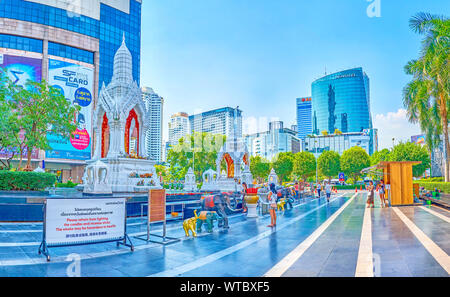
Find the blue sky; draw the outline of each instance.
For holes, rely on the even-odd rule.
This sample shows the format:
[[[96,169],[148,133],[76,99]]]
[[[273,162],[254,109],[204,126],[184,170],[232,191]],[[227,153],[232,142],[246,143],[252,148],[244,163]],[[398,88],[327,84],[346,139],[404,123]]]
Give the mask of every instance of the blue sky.
[[[402,113],[402,89],[410,78],[404,74],[403,68],[407,61],[416,57],[420,48],[420,36],[409,30],[408,19],[419,11],[450,15],[450,2],[445,0],[381,0],[381,17],[369,18],[366,11],[371,2],[364,0],[164,0],[144,0],[142,8],[142,32],[141,85],[152,87],[157,93],[165,98],[164,115],[164,135],[167,140],[167,123],[170,115],[181,110],[190,114],[224,106],[240,106],[246,117],[280,118],[288,127],[295,122],[295,97],[311,96],[311,82],[325,74],[354,67],[362,67],[370,78],[372,114],[375,126],[380,125],[380,147],[387,147],[393,137],[399,133],[398,139],[409,137],[404,129],[413,134],[420,130],[407,124]],[[399,120],[398,133],[393,128],[394,124],[386,125],[389,120]]]

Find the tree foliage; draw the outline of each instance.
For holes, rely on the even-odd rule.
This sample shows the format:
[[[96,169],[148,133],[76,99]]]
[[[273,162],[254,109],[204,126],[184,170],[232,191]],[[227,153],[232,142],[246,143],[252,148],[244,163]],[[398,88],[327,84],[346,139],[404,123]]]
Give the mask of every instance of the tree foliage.
[[[370,159],[371,166],[377,165],[378,164],[383,161],[389,161],[389,159],[390,151],[387,149],[383,149],[383,150],[373,153]]]
[[[401,143],[395,146],[389,156],[389,161],[420,161],[423,163],[413,166],[413,177],[419,177],[424,174],[425,170],[429,168],[431,163],[430,159],[430,155],[428,149],[424,146],[419,145],[414,143],[406,142],[408,143]]]
[[[351,177],[356,182],[361,175],[361,170],[370,166],[370,158],[366,151],[362,147],[355,146],[345,151],[342,155],[340,161],[341,169],[346,175]]]
[[[444,145],[449,152],[450,148],[448,133],[448,118],[450,94],[450,65],[449,61],[450,53],[450,19],[446,17],[433,15],[425,13],[420,13],[411,18],[410,22],[410,26],[413,31],[419,34],[423,35],[422,48],[418,59],[409,61],[405,68],[405,72],[413,77],[411,82],[408,83],[404,90],[403,103],[407,110],[409,121],[413,123],[419,123],[422,130],[426,135],[426,139],[428,146],[432,149],[436,147],[441,141],[441,135],[444,134]],[[449,156],[447,155],[445,166],[445,180],[449,182]]]
[[[180,181],[183,180],[188,171],[189,167],[193,167],[197,182],[202,180],[201,179],[203,172],[209,169],[215,169],[216,167],[217,152],[221,149],[226,140],[226,136],[222,135],[214,135],[210,133],[202,132],[195,132],[182,138],[181,138],[176,146],[171,147],[168,154],[167,161],[170,165],[168,172],[168,180]]]
[[[79,106],[75,106],[62,95],[60,90],[51,86],[45,81],[39,82],[27,81],[24,86],[16,85],[7,78],[6,74],[3,70],[0,74],[1,78],[0,93],[0,114],[1,118],[0,123],[1,132],[0,136],[1,146],[12,152],[18,151],[19,161],[18,169],[21,169],[23,156],[26,152],[27,161],[26,168],[30,167],[32,151],[35,149],[51,149],[47,136],[49,134],[57,135],[63,139],[68,140],[77,127],[75,120],[76,114],[79,110]]]
[[[272,165],[281,183],[282,182],[286,181],[290,178],[293,171],[294,161],[294,154],[291,152],[281,152],[283,153],[279,153],[273,162]]]
[[[333,177],[338,175],[341,169],[340,164],[340,157],[339,153],[332,151],[324,151],[319,157],[317,161],[320,173],[327,177],[330,181]]]
[[[294,155],[294,164],[293,173],[295,176],[300,177],[303,181],[307,181],[308,178],[314,176],[316,171],[316,160],[314,154],[310,152],[299,152]]]
[[[271,166],[269,165],[271,165],[269,161],[260,156],[251,156],[250,159],[250,170],[254,178],[256,178],[260,184],[261,183],[264,182],[267,178],[270,172]]]

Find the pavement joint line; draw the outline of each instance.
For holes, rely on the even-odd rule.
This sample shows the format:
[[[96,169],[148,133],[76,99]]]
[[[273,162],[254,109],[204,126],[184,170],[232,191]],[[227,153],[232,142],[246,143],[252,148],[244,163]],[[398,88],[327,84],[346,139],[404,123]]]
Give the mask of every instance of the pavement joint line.
[[[450,223],[450,218],[443,215],[435,211],[423,206],[420,206],[420,208],[437,217],[447,222],[448,223]]]
[[[265,238],[278,231],[283,229],[288,226],[298,221],[320,209],[329,205],[330,204],[324,203],[301,215],[277,227],[276,230],[269,230],[259,234],[255,236],[223,250],[217,252],[183,265],[157,273],[147,276],[150,277],[171,277],[178,276],[189,271],[199,268],[207,264],[211,263],[231,254],[240,250],[260,240]],[[333,202],[345,195],[343,194],[338,196],[329,202]]]
[[[426,249],[432,256],[444,269],[450,275],[450,257],[420,229],[400,210],[396,207],[392,207],[393,210],[397,215],[400,219],[408,228]]]
[[[318,228],[307,238],[301,243],[292,251],[279,262],[268,271],[264,275],[264,277],[280,277],[301,257],[304,253],[323,233],[331,224],[343,211],[354,199],[358,195],[356,192],[350,199],[331,216]]]
[[[37,257],[39,258],[20,259],[8,260],[0,261],[0,266],[19,266],[40,264],[44,264],[48,263],[43,257]],[[127,250],[110,250],[94,253],[88,253],[81,256],[81,260],[105,257],[108,256],[129,253],[131,253]],[[150,243],[152,244],[135,245],[135,250],[143,250],[151,248],[158,247],[159,245],[155,243]],[[67,262],[66,256],[57,256],[53,257],[51,263],[58,263]],[[20,243],[20,246],[36,246],[40,245],[40,242]],[[0,243],[0,247],[16,247],[18,243]],[[144,230],[143,232],[132,233],[128,236],[138,236],[148,234]],[[310,201],[303,203],[295,205],[294,208],[300,207],[300,206],[308,204],[315,201],[315,199]],[[240,225],[248,221],[243,221],[232,224],[235,226]],[[197,237],[201,237],[208,236],[208,232],[203,234],[198,234]],[[170,228],[173,229],[182,229],[182,226]],[[185,236],[182,241],[191,239],[191,237],[187,238]],[[244,215],[236,215],[238,216],[233,216],[233,218],[239,217]],[[342,196],[344,195],[334,198],[336,199]],[[264,215],[263,219],[266,218]]]
[[[360,243],[356,268],[355,277],[374,277],[373,266],[373,261],[372,238],[371,210],[371,209],[366,206],[364,213],[363,225],[362,227]]]

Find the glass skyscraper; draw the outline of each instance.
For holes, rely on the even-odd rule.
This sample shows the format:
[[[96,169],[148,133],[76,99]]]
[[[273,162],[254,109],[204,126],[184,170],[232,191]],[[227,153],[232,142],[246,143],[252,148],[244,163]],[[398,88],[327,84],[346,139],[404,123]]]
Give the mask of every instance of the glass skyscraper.
[[[312,133],[312,101],[311,97],[307,97],[305,98],[297,98],[297,133],[298,131],[297,137],[300,139],[304,140],[306,136]]]
[[[361,132],[365,129],[372,129],[372,122],[370,110],[370,103],[369,80],[368,76],[363,72],[362,68],[355,68],[324,76],[312,83],[312,111],[313,133],[320,134],[325,131],[329,134],[333,134],[337,129],[344,133],[351,132]]]
[[[45,166],[46,170],[55,171],[63,182],[70,177],[78,183],[84,171],[85,160],[91,157],[93,139],[91,114],[101,87],[110,83],[112,77],[114,56],[124,37],[132,58],[133,79],[140,85],[141,10],[142,0],[75,0],[71,1],[51,0],[0,0],[0,66],[6,69],[9,76],[16,84],[23,84],[28,80],[39,81],[44,78],[52,85],[60,89],[68,100],[76,103],[75,91],[82,88],[88,91],[90,100],[80,113],[79,118],[80,129],[85,129],[89,135],[84,146],[76,148],[69,143],[59,143],[53,138],[48,140],[52,149],[41,153],[36,150],[32,155],[32,166]],[[0,158],[5,154],[0,151]]]

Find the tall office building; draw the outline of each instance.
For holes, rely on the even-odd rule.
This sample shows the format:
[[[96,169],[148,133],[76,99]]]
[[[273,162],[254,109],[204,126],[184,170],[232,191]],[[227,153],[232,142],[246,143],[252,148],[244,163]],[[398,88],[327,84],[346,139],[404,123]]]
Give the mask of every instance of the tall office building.
[[[140,78],[141,12],[141,0],[80,0],[72,1],[50,0],[1,0],[0,5],[0,66],[6,69],[11,79],[18,84],[23,84],[29,79],[35,81],[45,80],[62,91],[69,101],[79,103],[82,108],[78,117],[80,129],[83,135],[89,135],[82,144],[74,146],[68,141],[63,141],[54,135],[49,135],[49,142],[52,149],[44,152],[35,150],[32,155],[32,167],[45,166],[46,170],[55,173],[63,182],[70,177],[75,181],[80,181],[84,170],[85,160],[90,159],[93,151],[93,140],[91,115],[101,86],[110,82],[112,77],[114,55],[125,37],[126,44],[132,56],[133,79],[139,84]],[[77,91],[82,91],[90,99],[82,102],[75,95]],[[1,151],[0,158],[5,157],[9,152]]]
[[[222,108],[201,113],[202,114],[193,115],[189,116],[189,119],[191,132],[208,132],[213,134],[217,134],[226,135],[228,138],[233,137],[234,131],[234,124],[236,118],[236,137],[242,137],[242,112],[241,110],[229,107],[224,107],[226,108]]]
[[[149,129],[146,136],[146,146],[149,157],[157,162],[162,162],[163,144],[162,137],[163,129],[163,111],[164,99],[160,96],[154,92],[152,88],[142,87],[142,94],[143,98],[147,110],[150,114],[149,119]]]
[[[337,129],[343,133],[352,132],[361,132],[365,129],[372,129],[372,121],[370,109],[370,100],[369,79],[367,75],[363,72],[362,68],[354,68],[325,76],[317,80],[312,83],[312,111],[313,133],[317,135],[325,131],[331,134]]]
[[[251,156],[260,156],[270,161],[282,152],[289,152],[296,153],[301,151],[301,140],[297,136],[297,132],[291,129],[285,128],[282,121],[269,122],[269,127],[268,131],[253,134],[245,136],[245,141],[248,149]]]
[[[296,131],[298,132],[297,137],[303,140],[308,135],[312,133],[312,102],[311,97],[306,97],[302,98],[297,98],[297,109],[296,107],[297,115],[297,129]]]
[[[361,132],[353,132],[323,135],[309,135],[302,141],[302,151],[305,151],[313,153],[317,159],[324,151],[333,151],[342,155],[343,152],[353,147],[358,146],[362,148],[370,155],[379,150],[378,149],[378,129],[366,129]]]
[[[184,137],[185,136],[191,132],[189,126],[189,117],[187,113],[182,112],[178,112],[178,113],[172,115],[169,124],[168,122],[169,128],[169,145],[177,145],[180,138]]]

